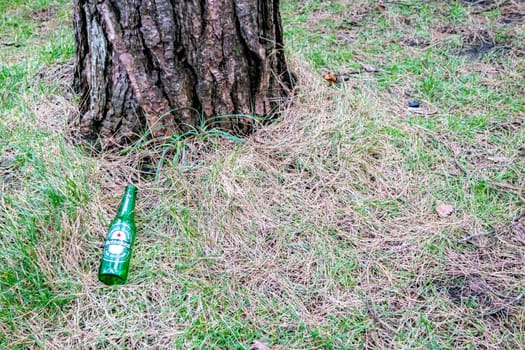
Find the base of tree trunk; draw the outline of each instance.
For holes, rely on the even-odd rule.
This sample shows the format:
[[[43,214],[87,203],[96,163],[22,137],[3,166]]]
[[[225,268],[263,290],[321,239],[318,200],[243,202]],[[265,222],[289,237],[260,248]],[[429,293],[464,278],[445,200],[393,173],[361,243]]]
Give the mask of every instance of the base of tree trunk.
[[[72,121],[82,138],[100,140],[104,147],[121,146],[147,133],[154,138],[162,138],[203,126],[222,129],[236,135],[246,135],[261,120],[267,120],[273,116],[289,95],[292,83],[288,72],[283,50],[279,0],[189,0],[181,1],[159,0],[75,0],[74,18],[76,58],[75,87],[81,96],[80,115]]]

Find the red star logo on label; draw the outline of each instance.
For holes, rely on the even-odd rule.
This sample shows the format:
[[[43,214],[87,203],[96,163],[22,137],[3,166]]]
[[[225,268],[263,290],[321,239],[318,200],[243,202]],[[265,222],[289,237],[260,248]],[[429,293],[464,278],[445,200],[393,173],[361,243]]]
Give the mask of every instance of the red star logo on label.
[[[118,232],[116,236],[119,238],[122,236],[120,232]]]

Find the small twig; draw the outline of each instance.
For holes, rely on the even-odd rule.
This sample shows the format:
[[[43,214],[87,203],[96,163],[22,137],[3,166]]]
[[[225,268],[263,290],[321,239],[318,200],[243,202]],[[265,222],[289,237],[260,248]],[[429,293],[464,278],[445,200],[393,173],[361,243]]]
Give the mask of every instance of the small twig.
[[[454,163],[458,169],[462,171],[464,175],[469,175],[469,173],[467,169],[461,164],[457,157],[457,153],[456,152],[446,141],[442,140],[439,139],[431,135],[429,135],[430,139],[436,143],[441,144],[450,152],[453,154],[453,159]]]
[[[525,217],[525,210],[524,210],[521,212],[512,220],[512,223],[516,223],[521,220],[521,219]]]
[[[461,164],[457,158],[456,154],[453,151],[454,155],[453,159],[456,166],[459,169],[466,175],[468,175],[468,172],[466,168]]]
[[[370,300],[366,300],[368,310],[373,319],[384,327],[391,335],[396,336],[398,335],[398,332],[391,326],[388,323],[381,319],[374,307],[374,306]]]
[[[472,240],[472,239],[484,236],[492,236],[496,234],[496,230],[492,230],[490,231],[486,231],[468,236],[465,237],[459,240],[459,242],[466,242]]]
[[[525,297],[525,292],[523,292],[509,302],[497,308],[491,310],[487,312],[479,314],[477,317],[482,318],[494,315],[518,303]]]
[[[3,46],[9,46],[20,47],[21,45],[21,44],[14,42],[12,42],[0,41],[0,45]]]
[[[431,1],[427,0],[424,0],[426,1],[420,1],[416,4],[411,3],[407,1],[408,2],[398,1],[386,1],[383,3],[388,4],[399,5],[401,6],[414,7],[418,8],[421,7],[422,3],[427,3]]]
[[[523,210],[514,218],[513,218],[511,222],[499,228],[474,234],[461,238],[461,239],[457,241],[461,243],[466,242],[472,240],[472,239],[484,236],[493,236],[497,234],[498,232],[502,232],[509,228],[510,227],[517,224],[521,219],[525,217],[525,210]]]
[[[398,334],[397,330],[396,330],[391,326],[383,320],[380,317],[375,309],[374,305],[371,300],[367,297],[365,300],[368,312],[369,312],[372,317],[373,321],[374,320],[383,326],[385,330],[391,334],[393,336],[397,336]],[[370,286],[369,273],[370,273],[369,268],[370,270],[370,257],[369,259],[366,263],[366,271],[365,275],[366,283],[367,286]]]
[[[523,190],[523,187],[521,188],[502,183],[490,182],[491,185],[500,189],[505,192],[517,195],[522,202],[525,203],[525,199],[522,194]]]
[[[481,9],[470,12],[473,14],[479,14],[485,12],[490,11],[494,9],[499,8],[511,0],[503,0],[496,3],[493,3],[493,4],[486,7],[481,8]],[[481,1],[481,0],[474,4],[474,5],[482,2]]]

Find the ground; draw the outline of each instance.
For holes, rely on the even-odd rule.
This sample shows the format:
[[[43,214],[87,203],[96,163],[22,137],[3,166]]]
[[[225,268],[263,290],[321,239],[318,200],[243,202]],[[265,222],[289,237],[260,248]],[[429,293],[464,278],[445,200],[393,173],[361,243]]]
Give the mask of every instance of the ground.
[[[105,348],[241,349],[256,348],[284,349],[419,348],[446,349],[521,349],[525,343],[525,220],[523,212],[525,177],[525,74],[525,3],[521,1],[282,1],[287,57],[298,80],[294,101],[281,118],[242,141],[215,130],[195,130],[160,146],[142,139],[120,154],[91,154],[66,126],[80,101],[71,89],[73,45],[69,0],[17,1],[0,4],[0,349],[44,348],[57,349]],[[128,285],[108,288],[97,281],[97,270],[107,226],[114,214],[126,183],[138,185],[137,237]],[[343,78],[334,84],[324,79],[328,72]],[[408,102],[420,101],[420,108],[408,108]]]

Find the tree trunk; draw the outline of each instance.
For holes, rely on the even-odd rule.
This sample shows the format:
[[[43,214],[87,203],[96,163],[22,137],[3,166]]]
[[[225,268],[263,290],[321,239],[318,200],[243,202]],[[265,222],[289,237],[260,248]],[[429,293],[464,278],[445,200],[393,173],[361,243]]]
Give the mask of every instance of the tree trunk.
[[[81,95],[80,114],[75,122],[83,138],[101,139],[104,145],[121,145],[143,133],[146,127],[154,138],[172,135],[206,123],[238,135],[249,133],[255,120],[246,116],[270,117],[286,96],[291,84],[287,69],[282,46],[282,32],[278,0],[75,0],[74,24],[76,51],[75,87]]]

